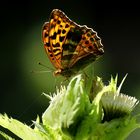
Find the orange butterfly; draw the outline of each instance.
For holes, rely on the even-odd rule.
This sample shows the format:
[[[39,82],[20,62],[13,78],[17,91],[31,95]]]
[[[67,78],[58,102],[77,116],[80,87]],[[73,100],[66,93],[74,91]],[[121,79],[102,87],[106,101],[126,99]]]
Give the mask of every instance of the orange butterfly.
[[[54,9],[51,13],[49,22],[46,22],[43,26],[43,31],[42,33],[43,37],[44,47],[49,58],[52,63],[56,69],[56,70],[53,75],[57,75],[59,74],[66,77],[69,77],[75,74],[86,67],[88,65],[104,54],[103,46],[101,42],[101,40],[97,35],[97,34],[93,29],[89,28],[85,25],[81,26],[77,24],[71,20],[61,11],[57,9]]]

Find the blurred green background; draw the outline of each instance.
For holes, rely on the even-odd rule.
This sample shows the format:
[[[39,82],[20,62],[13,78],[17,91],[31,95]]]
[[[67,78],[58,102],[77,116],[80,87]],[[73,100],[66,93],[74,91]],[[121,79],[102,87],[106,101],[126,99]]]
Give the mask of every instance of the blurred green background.
[[[0,85],[1,89],[0,94],[0,113],[6,113],[10,116],[28,124],[31,124],[31,120],[35,120],[37,114],[41,115],[45,110],[48,105],[48,99],[41,95],[42,92],[49,93],[55,91],[54,87],[62,80],[53,76],[52,72],[43,74],[37,73],[31,74],[32,70],[36,71],[47,70],[47,69],[37,64],[39,61],[48,66],[53,68],[45,53],[43,46],[41,35],[42,26],[46,20],[47,22],[51,11],[56,8],[60,9],[66,13],[66,15],[74,21],[81,25],[85,24],[98,32],[99,38],[101,36],[105,51],[104,56],[94,63],[95,71],[95,75],[101,76],[106,84],[110,79],[110,75],[115,76],[118,72],[119,76],[119,82],[127,72],[128,76],[121,91],[125,93],[140,99],[140,34],[140,9],[137,3],[133,2],[122,3],[122,1],[110,2],[104,1],[88,1],[90,0],[83,1],[77,0],[73,1],[59,0],[50,0],[34,1],[28,0],[30,1],[6,1],[0,4],[0,61]],[[140,139],[140,130],[136,130],[128,139]],[[138,106],[136,112],[140,111]]]

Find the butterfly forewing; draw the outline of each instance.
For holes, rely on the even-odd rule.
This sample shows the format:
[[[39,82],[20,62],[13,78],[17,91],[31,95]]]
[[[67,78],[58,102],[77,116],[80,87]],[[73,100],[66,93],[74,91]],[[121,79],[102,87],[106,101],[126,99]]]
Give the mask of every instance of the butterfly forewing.
[[[62,57],[64,52],[63,51],[63,46],[66,42],[67,33],[68,35],[70,28],[71,30],[72,24],[70,23],[72,23],[64,14],[64,13],[59,10],[53,10],[51,14],[50,23],[50,35],[49,33],[50,39],[50,43],[52,47],[53,53],[54,51],[54,56],[59,63],[60,65],[59,69],[60,68],[64,69],[65,68],[62,64]]]

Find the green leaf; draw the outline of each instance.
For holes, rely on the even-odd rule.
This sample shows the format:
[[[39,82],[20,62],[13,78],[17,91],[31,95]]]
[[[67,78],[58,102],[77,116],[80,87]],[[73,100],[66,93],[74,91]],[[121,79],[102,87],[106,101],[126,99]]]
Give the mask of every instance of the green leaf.
[[[7,118],[9,117],[5,114],[6,115],[0,115],[0,125],[5,128],[9,130],[19,137],[20,138],[26,140],[46,140],[48,139],[45,134],[44,136],[41,132],[39,133],[33,130],[33,129],[26,125],[20,122],[19,121],[12,118]]]

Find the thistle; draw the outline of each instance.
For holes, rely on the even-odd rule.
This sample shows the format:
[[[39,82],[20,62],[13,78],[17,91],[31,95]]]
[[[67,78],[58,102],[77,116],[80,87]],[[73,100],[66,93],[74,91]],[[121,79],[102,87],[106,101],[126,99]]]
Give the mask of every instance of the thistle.
[[[136,116],[132,115],[132,112],[138,103],[139,101],[134,97],[132,97],[120,92],[121,87],[126,77],[123,79],[121,84],[117,88],[117,75],[115,79],[111,78],[109,85],[104,85],[101,78],[97,77],[95,78],[90,86],[88,86],[89,89],[85,86],[88,81],[83,78],[81,74],[72,79],[67,87],[63,86],[59,89],[54,94],[50,95],[44,94],[46,97],[50,99],[50,105],[43,114],[41,118],[37,117],[36,121],[33,121],[34,129],[22,123],[15,119],[10,118],[6,115],[0,115],[0,125],[5,128],[9,130],[22,139],[27,140],[31,140],[29,139],[36,140],[98,140],[96,139],[103,140],[123,140],[127,138],[131,132],[140,127],[140,122],[138,122],[138,115]],[[12,140],[14,139],[3,132],[0,132],[0,135],[7,140],[11,139]]]

